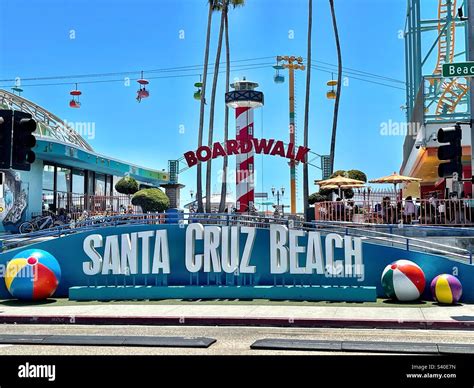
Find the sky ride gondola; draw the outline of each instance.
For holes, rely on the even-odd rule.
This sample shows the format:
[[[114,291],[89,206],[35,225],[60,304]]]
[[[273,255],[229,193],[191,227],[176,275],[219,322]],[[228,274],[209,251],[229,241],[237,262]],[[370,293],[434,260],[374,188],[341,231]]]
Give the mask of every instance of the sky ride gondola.
[[[72,108],[79,108],[81,107],[81,103],[79,100],[79,96],[83,93],[77,88],[77,84],[76,82],[75,90],[73,90],[69,93],[72,97],[72,98],[69,103],[69,106]]]
[[[279,73],[280,71],[281,70],[285,68],[281,65],[277,63],[278,64],[273,66],[273,67],[276,71],[274,77],[274,82],[278,84],[284,83],[285,79],[285,77]]]
[[[336,92],[334,89],[335,86],[337,86],[338,82],[337,80],[332,79],[327,82],[327,86],[331,87],[331,90],[328,91],[326,95],[328,99],[335,99],[336,97]]]
[[[195,83],[194,86],[198,89],[194,92],[193,96],[195,100],[201,100],[202,96],[202,87],[203,85],[201,79],[201,75],[200,77],[200,81]]]
[[[147,86],[149,83],[149,81],[143,78],[143,70],[141,73],[141,78],[136,81],[140,84],[139,89],[137,92],[137,96],[136,98],[139,103],[140,103],[142,99],[150,97],[149,96],[149,92],[146,88],[146,84]]]
[[[18,93],[18,96],[21,96],[21,94],[23,91],[23,89],[17,86],[15,86],[11,88],[14,94],[17,93]]]

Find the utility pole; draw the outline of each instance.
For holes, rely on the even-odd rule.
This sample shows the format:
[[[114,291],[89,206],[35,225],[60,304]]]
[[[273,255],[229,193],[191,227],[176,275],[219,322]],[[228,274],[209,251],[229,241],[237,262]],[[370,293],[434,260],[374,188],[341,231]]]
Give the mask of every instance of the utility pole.
[[[295,116],[295,108],[294,85],[294,70],[305,70],[302,57],[288,56],[277,56],[277,62],[287,62],[282,65],[284,68],[289,70],[289,121],[290,143],[295,144],[296,131]],[[290,167],[290,208],[291,214],[296,214],[296,162],[291,159],[289,163]]]
[[[468,61],[474,61],[474,0],[468,0],[468,7],[467,11],[468,15],[468,22],[467,26],[468,32]],[[470,113],[471,119],[470,123],[471,145],[471,176],[474,176],[474,77],[471,77],[469,83],[470,81]],[[474,183],[473,181],[472,193],[474,193]]]

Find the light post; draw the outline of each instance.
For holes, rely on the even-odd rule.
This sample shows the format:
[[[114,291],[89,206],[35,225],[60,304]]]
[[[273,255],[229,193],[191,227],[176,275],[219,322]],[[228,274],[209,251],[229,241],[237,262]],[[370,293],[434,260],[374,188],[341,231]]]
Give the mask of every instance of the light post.
[[[274,188],[276,187],[272,187],[271,189],[273,197],[276,197],[277,201],[276,209],[277,213],[280,206],[280,197],[283,197],[284,195],[285,189],[286,188],[282,187],[278,190]],[[282,205],[282,216],[284,213],[284,205]]]
[[[191,201],[194,201],[194,195],[195,193],[193,189],[190,189],[189,191],[191,199]],[[191,206],[189,210],[192,212],[194,212],[195,208],[195,205],[193,204],[191,204]]]

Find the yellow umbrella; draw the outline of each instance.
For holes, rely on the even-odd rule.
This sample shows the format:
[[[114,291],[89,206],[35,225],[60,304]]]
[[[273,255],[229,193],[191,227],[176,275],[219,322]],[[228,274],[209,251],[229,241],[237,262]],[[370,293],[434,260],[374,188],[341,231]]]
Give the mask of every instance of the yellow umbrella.
[[[394,173],[388,176],[383,177],[376,179],[371,180],[368,182],[372,183],[389,184],[393,184],[395,192],[396,192],[396,188],[397,184],[401,183],[420,182],[422,181],[422,179],[413,177],[405,176],[398,174],[395,171]]]
[[[330,178],[325,180],[315,181],[315,184],[322,186],[330,185],[334,185],[338,187],[352,185],[358,185],[366,183],[364,181],[348,178],[340,175],[333,178]]]
[[[346,188],[358,187],[366,182],[359,180],[348,178],[340,175],[333,178],[330,178],[325,180],[315,181],[315,184],[319,185],[322,188],[335,189],[335,188],[339,189],[339,196],[341,196],[341,188],[348,189]]]

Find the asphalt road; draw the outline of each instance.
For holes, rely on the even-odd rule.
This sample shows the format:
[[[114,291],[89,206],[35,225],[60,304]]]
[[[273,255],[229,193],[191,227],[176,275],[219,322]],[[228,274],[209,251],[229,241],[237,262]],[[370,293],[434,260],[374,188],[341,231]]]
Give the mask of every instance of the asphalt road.
[[[293,328],[221,327],[164,326],[104,326],[64,325],[0,325],[0,334],[97,335],[148,336],[174,336],[207,337],[214,338],[218,341],[206,349],[99,346],[0,345],[0,354],[5,355],[178,355],[259,355],[267,354],[276,355],[284,355],[297,354],[301,355],[316,354],[365,354],[359,353],[300,351],[284,351],[254,350],[250,349],[250,345],[257,340],[267,338],[276,338],[316,340],[404,342],[445,343],[455,343],[474,344],[474,331],[408,330],[351,329],[327,329],[321,328],[309,329]]]

